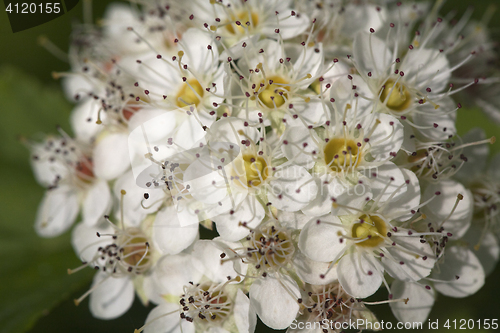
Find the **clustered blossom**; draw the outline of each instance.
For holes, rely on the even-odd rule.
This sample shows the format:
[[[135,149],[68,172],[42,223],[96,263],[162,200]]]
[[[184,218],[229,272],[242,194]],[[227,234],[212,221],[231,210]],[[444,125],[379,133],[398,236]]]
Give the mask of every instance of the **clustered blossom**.
[[[76,103],[70,119],[73,137],[59,128],[60,135],[29,143],[35,177],[48,190],[39,207],[35,228],[41,237],[55,237],[72,228],[72,244],[83,265],[67,272],[96,269],[93,285],[75,304],[90,296],[90,310],[96,318],[111,319],[125,314],[136,296],[145,304],[157,304],[137,332],[254,332],[258,316],[269,328],[300,332],[338,332],[334,324],[360,319],[372,324],[378,321],[369,306],[387,302],[400,322],[421,322],[427,319],[438,293],[451,297],[468,297],[479,290],[499,259],[500,203],[499,155],[487,167],[488,145],[495,141],[478,128],[459,138],[454,124],[462,106],[455,97],[499,88],[483,75],[489,71],[484,60],[495,56],[484,24],[469,20],[469,13],[455,21],[441,19],[432,4],[384,1],[236,0],[172,0],[110,5],[99,27],[85,24],[75,31],[69,55],[72,70],[54,75],[62,80],[67,96]],[[498,94],[478,100],[489,114],[498,116]],[[200,227],[218,232],[214,239],[200,239]],[[386,291],[384,300],[366,301],[381,288]]]

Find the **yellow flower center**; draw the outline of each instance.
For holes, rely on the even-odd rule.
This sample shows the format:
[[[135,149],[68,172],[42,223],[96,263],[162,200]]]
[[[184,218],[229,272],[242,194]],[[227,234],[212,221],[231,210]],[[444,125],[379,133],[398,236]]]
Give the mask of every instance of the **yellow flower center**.
[[[269,171],[265,159],[261,157],[255,156],[251,154],[245,154],[243,157],[243,164],[245,173],[246,181],[248,187],[252,187],[259,186],[269,175]]]
[[[365,239],[361,242],[356,243],[356,245],[366,247],[374,247],[378,245],[384,241],[383,237],[387,234],[387,229],[386,224],[380,217],[374,216],[362,215],[359,222],[354,223],[352,227],[352,237],[360,240]]]
[[[380,102],[385,103],[386,101],[386,106],[391,109],[395,111],[402,111],[406,109],[410,106],[411,102],[411,96],[408,90],[403,84],[397,83],[389,79],[382,88],[380,96]]]
[[[193,104],[197,106],[200,102],[200,98],[202,98],[204,94],[203,92],[203,88],[199,82],[193,78],[188,80],[183,84],[176,97],[176,105],[179,107],[184,107],[189,105],[193,105]]]
[[[258,14],[254,12],[243,11],[231,16],[231,21],[234,23],[227,24],[226,28],[228,32],[234,35],[239,34],[244,34],[246,29],[251,29],[257,26],[259,22],[259,18]],[[237,20],[240,24],[236,24]]]
[[[334,138],[329,140],[324,149],[325,162],[329,167],[332,171],[339,172],[342,170],[349,170],[350,168],[354,168],[359,164],[361,157],[361,153],[358,148],[357,144],[353,140],[349,139],[338,138]]]
[[[291,88],[286,84],[290,83],[285,79],[278,76],[272,76],[260,84],[264,86],[258,96],[260,100],[263,104],[269,108],[273,108],[282,106],[285,102],[287,98],[287,93]]]

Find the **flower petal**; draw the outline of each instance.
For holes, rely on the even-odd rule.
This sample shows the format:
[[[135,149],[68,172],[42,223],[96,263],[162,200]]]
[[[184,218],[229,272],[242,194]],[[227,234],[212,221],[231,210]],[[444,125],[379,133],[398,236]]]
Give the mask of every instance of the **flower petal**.
[[[87,192],[82,206],[83,222],[90,226],[96,225],[100,220],[102,220],[105,214],[109,213],[112,206],[112,199],[110,190],[107,182],[103,180],[96,180],[89,190]]]
[[[461,184],[453,180],[447,179],[435,184],[428,186],[424,193],[422,200],[425,201],[429,199],[437,193],[441,193],[421,209],[424,214],[426,214],[429,221],[434,222],[438,225],[442,224],[443,228],[447,231],[453,234],[454,239],[462,237],[466,232],[470,226],[473,210],[473,198],[471,193]],[[451,216],[448,218],[457,200],[457,195],[462,195],[463,199],[459,201],[457,207]]]
[[[96,287],[91,294],[89,303],[90,311],[94,317],[101,319],[112,319],[117,318],[124,314],[132,305],[134,298],[134,287],[132,281],[129,276],[121,277],[115,277],[105,273],[100,272],[95,275],[92,287]]]
[[[391,286],[391,290],[394,299],[402,299],[407,298],[409,299],[407,303],[401,302],[396,302],[390,303],[391,310],[397,319],[402,322],[424,322],[428,317],[435,300],[434,291],[431,289],[427,289],[424,285],[413,282],[406,282],[395,280]]]
[[[156,247],[157,247],[166,254],[175,254],[179,253],[191,245],[198,238],[198,224],[196,224],[181,226],[174,206],[170,205],[159,211],[156,216],[153,227],[153,240]]]
[[[271,276],[262,279],[258,279],[250,286],[250,302],[260,318],[267,326],[273,329],[284,329],[288,327],[296,317],[299,310],[299,305],[298,300],[301,296],[299,288],[296,282],[287,276],[280,277],[280,280]]]
[[[367,297],[375,293],[379,288],[383,279],[383,272],[384,270],[381,264],[369,254],[365,255],[364,253],[351,252],[343,257],[339,262],[337,266],[338,278],[341,285],[349,295],[356,297],[363,298]]]
[[[229,241],[239,241],[250,233],[250,228],[254,228],[258,226],[265,217],[265,211],[260,202],[252,195],[248,195],[242,203],[238,205],[236,210],[213,217],[212,220],[216,223],[218,232],[223,239]],[[244,226],[239,223],[245,223],[245,226]]]
[[[61,185],[46,192],[39,206],[35,223],[35,229],[38,235],[42,237],[54,237],[63,233],[69,229],[77,217],[79,210],[79,205],[78,194],[72,187],[65,185]]]
[[[107,180],[111,180],[116,178],[123,174],[130,167],[131,163],[129,158],[128,145],[128,139],[126,133],[115,133],[107,135],[99,141],[96,144],[93,155],[94,173],[97,177]]]
[[[314,218],[309,221],[300,232],[298,247],[307,256],[314,261],[327,262],[338,260],[338,257],[346,250],[345,241],[341,236],[346,234],[345,230],[341,225],[341,221],[337,216],[328,215],[318,218]]]
[[[274,175],[275,179],[270,182],[271,188],[270,192],[268,194],[270,202],[277,208],[282,210],[291,212],[299,210],[308,205],[317,195],[317,186],[312,177],[303,167],[292,165],[276,171]]]
[[[180,307],[178,304],[168,303],[163,303],[154,308],[148,315],[146,319],[146,325],[144,329],[144,333],[195,333],[195,325],[191,322],[179,319]]]
[[[251,307],[249,298],[238,288],[234,304],[234,318],[236,325],[238,329],[238,333],[254,333],[257,322],[257,317],[255,311],[253,307]]]
[[[459,246],[446,247],[444,258],[444,262],[440,263],[431,276],[434,279],[440,280],[443,282],[434,282],[434,286],[437,291],[447,296],[459,298],[469,296],[475,293],[484,285],[485,279],[485,274],[480,262],[471,250],[467,248]]]

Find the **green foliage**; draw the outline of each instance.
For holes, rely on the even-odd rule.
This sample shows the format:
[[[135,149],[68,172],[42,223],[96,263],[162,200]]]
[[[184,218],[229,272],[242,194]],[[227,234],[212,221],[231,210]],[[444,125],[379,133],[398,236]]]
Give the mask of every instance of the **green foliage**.
[[[0,261],[2,265],[0,271],[0,332],[10,333],[23,332],[29,329],[42,314],[46,314],[54,306],[90,281],[92,272],[84,271],[68,277],[67,268],[77,266],[79,262],[71,247],[69,234],[53,239],[43,239],[38,237],[33,228],[36,210],[44,191],[35,181],[31,175],[29,163],[29,151],[20,143],[19,134],[31,137],[39,131],[54,132],[56,123],[62,121],[62,126],[66,127],[71,105],[67,102],[58,88],[47,88],[20,71],[7,67],[0,67],[0,113],[2,117],[0,124],[0,182],[2,189],[0,193]]]

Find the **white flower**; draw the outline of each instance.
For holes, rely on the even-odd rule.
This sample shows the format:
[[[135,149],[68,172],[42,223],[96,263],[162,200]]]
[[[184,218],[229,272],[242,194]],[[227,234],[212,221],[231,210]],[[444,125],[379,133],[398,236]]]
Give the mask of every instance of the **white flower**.
[[[196,0],[191,7],[194,18],[221,37],[223,41],[229,45],[234,45],[238,41],[254,35],[286,40],[295,37],[304,32],[308,28],[309,20],[307,16],[296,12],[291,9],[292,0],[275,0],[263,1],[253,0],[242,2],[236,0],[216,1],[212,1]]]
[[[299,247],[305,255],[314,260],[331,263],[329,269],[336,269],[341,286],[351,295],[358,297],[368,297],[376,291],[382,282],[389,288],[383,276],[384,269],[391,276],[402,281],[417,281],[430,274],[435,262],[435,256],[429,243],[419,237],[427,234],[414,231],[397,222],[408,218],[415,214],[419,201],[418,180],[411,172],[405,171],[407,191],[398,197],[396,189],[388,198],[383,192],[372,203],[368,202],[363,210],[359,210],[356,214],[337,217],[331,215],[311,219],[300,232]],[[408,205],[412,208],[401,209],[401,205]],[[381,200],[385,196],[385,202]],[[405,223],[410,226],[409,222]]]
[[[224,67],[220,65],[216,41],[207,33],[190,27],[175,43],[175,55],[167,58],[162,55],[151,52],[138,59],[131,74],[137,80],[137,86],[144,91],[143,101],[155,103],[166,104],[169,109],[180,108],[191,105],[196,107],[204,125],[210,125],[215,119],[215,110],[225,97],[223,81]]]
[[[320,216],[332,212],[331,198],[335,198],[339,204],[347,204],[352,207],[359,208],[372,197],[372,190],[375,195],[384,188],[391,177],[403,179],[401,172],[394,164],[388,161],[398,152],[403,142],[403,128],[399,121],[389,115],[370,115],[357,119],[347,113],[348,118],[342,117],[342,113],[336,113],[335,119],[327,120],[324,131],[317,131],[300,126],[287,128],[284,135],[283,144],[281,148],[285,156],[291,161],[308,169],[314,167],[312,174],[316,179],[317,184],[320,189],[319,194],[313,202],[301,210],[308,216]],[[333,209],[333,214],[343,214],[344,208]],[[376,169],[377,177],[370,177]],[[400,185],[396,182],[395,187]]]
[[[41,185],[49,187],[38,209],[35,228],[40,236],[47,237],[54,237],[66,231],[73,223],[81,209],[84,223],[90,226],[96,225],[110,210],[112,204],[110,191],[107,182],[95,175],[94,164],[88,148],[74,141],[66,135],[60,138],[56,137],[49,137],[42,143],[32,144],[32,167],[36,178]]]
[[[255,123],[264,123],[264,125],[272,125],[277,131],[282,123],[291,124],[306,124],[315,127],[324,123],[328,112],[321,97],[310,87],[327,70],[323,65],[323,56],[321,44],[305,45],[293,44],[282,47],[279,42],[267,39],[254,43],[250,42],[244,45],[244,51],[236,65],[231,55],[230,63],[237,71],[230,77],[235,95],[243,94],[245,98],[241,101],[235,99],[231,115]]]
[[[85,267],[90,267],[98,271],[94,277],[93,284],[88,291],[75,301],[76,306],[90,294],[90,309],[93,316],[102,319],[114,319],[125,313],[130,307],[134,299],[134,280],[146,272],[153,264],[154,258],[148,237],[141,228],[113,225],[108,219],[108,223],[93,227],[89,227],[82,223],[75,227],[72,234],[72,243],[75,250],[82,260],[82,266],[73,270],[67,270],[70,274],[76,272]]]
[[[317,188],[310,174],[302,167],[286,163],[278,165],[275,157],[277,149],[268,145],[264,134],[260,134],[258,130],[247,122],[236,118],[231,118],[220,120],[213,124],[208,135],[208,147],[214,152],[218,151],[217,147],[220,143],[229,144],[230,149],[234,150],[233,161],[217,170],[212,167],[207,168],[203,162],[191,164],[186,170],[185,177],[194,180],[189,183],[191,193],[196,196],[199,201],[215,204],[219,202],[223,208],[225,203],[229,206],[223,213],[216,214],[212,218],[216,223],[223,238],[232,241],[238,240],[246,236],[249,232],[248,227],[256,227],[262,220],[266,214],[266,206],[271,205],[279,209],[287,211],[296,211],[304,207],[316,196]],[[201,182],[196,176],[210,173],[212,176]]]
[[[373,103],[374,110],[391,114],[400,118],[413,129],[414,133],[424,141],[443,140],[455,134],[455,115],[458,108],[445,90],[448,84],[452,70],[445,55],[434,49],[426,48],[425,45],[411,46],[404,57],[398,58],[397,52],[401,50],[396,45],[392,50],[380,39],[373,34],[360,33],[355,36],[353,48],[353,62],[363,79],[353,82],[358,86],[360,95]]]
[[[303,289],[303,298],[299,299],[300,307],[299,315],[287,331],[287,333],[298,332],[318,333],[327,332],[336,332],[335,327],[333,323],[355,322],[358,324],[358,319],[363,320],[364,323],[370,323],[373,325],[378,322],[374,314],[366,307],[361,299],[356,299],[352,297],[344,291],[338,282],[334,282],[326,285],[314,285],[306,284]],[[362,325],[358,325],[357,328],[362,328]]]
[[[249,299],[240,289],[242,279],[234,269],[231,262],[221,263],[221,254],[224,248],[236,245],[218,240],[201,240],[195,243],[189,254],[180,254],[162,257],[152,276],[152,290],[160,296],[155,299],[161,304],[151,312],[147,319],[144,327],[136,331],[155,332],[181,332],[181,326],[191,332],[208,332],[212,331],[223,332],[238,332],[253,333],[256,323],[256,316],[250,305]],[[246,274],[244,268],[240,274]],[[186,323],[181,325],[180,320]]]

